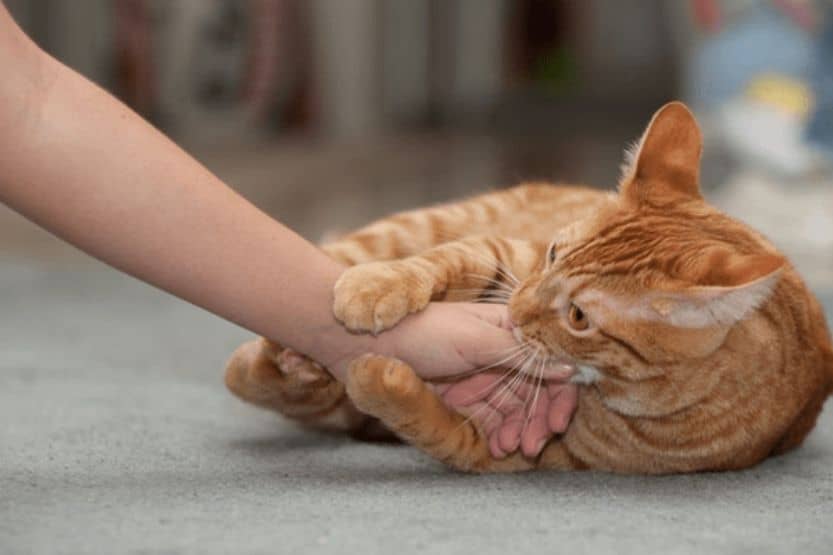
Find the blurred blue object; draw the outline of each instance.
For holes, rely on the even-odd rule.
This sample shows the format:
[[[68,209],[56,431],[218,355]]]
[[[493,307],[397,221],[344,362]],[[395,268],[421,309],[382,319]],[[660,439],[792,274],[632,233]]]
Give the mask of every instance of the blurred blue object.
[[[689,97],[696,108],[707,110],[720,106],[742,92],[753,76],[764,73],[776,73],[802,80],[806,80],[810,73],[815,51],[812,38],[791,19],[767,3],[760,3],[752,6],[738,19],[721,32],[704,40],[694,54],[690,68],[689,82],[691,87]],[[825,62],[830,66],[833,62],[829,59]]]
[[[825,11],[823,21],[823,27],[816,42],[811,77],[811,83],[815,98],[815,103],[807,130],[807,139],[822,150],[829,158],[833,159],[833,9],[828,7]]]

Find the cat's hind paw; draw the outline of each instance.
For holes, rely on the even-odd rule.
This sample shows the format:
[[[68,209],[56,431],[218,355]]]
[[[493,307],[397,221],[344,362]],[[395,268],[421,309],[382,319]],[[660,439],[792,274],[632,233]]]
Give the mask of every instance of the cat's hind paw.
[[[305,356],[265,340],[261,339],[244,344],[236,350],[226,367],[225,382],[229,390],[244,401],[278,412],[292,419],[310,421],[326,415],[345,401],[344,388],[324,368]]]
[[[275,358],[275,362],[278,369],[286,381],[297,389],[320,386],[324,386],[333,381],[333,379],[327,371],[318,363],[290,349],[282,349]]]

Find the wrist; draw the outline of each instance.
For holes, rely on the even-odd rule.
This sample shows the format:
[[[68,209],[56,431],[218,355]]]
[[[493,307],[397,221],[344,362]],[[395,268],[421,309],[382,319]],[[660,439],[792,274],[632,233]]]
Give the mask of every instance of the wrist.
[[[367,334],[350,332],[337,320],[332,311],[334,285],[343,272],[345,268],[316,249],[317,257],[312,257],[319,262],[310,272],[316,278],[305,282],[313,292],[303,294],[299,297],[308,300],[297,304],[299,309],[290,312],[304,315],[291,321],[279,318],[280,327],[273,328],[268,335],[283,345],[309,357],[323,366],[339,381],[345,382],[347,371],[351,362],[360,356],[369,353],[391,356],[395,356],[396,337],[402,334],[387,331],[377,336]],[[318,291],[329,291],[328,295],[321,295]]]
[[[387,354],[391,352],[388,347],[390,341],[384,337],[387,333],[377,336],[349,332],[339,323],[334,318],[332,324],[320,329],[307,332],[303,334],[304,338],[295,348],[321,364],[340,382],[345,382],[348,367],[353,360],[362,355],[371,352],[381,354]]]

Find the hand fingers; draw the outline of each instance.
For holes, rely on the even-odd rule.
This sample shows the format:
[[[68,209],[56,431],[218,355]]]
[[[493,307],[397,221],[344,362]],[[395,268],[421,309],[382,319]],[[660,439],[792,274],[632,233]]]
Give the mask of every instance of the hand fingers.
[[[519,396],[514,385],[503,388],[499,388],[488,397],[487,402],[493,407],[504,415],[508,415],[524,404],[524,397]]]
[[[518,342],[510,331],[511,325],[505,305],[491,304],[457,303],[469,317],[466,321],[469,328],[466,334],[459,334],[451,338],[455,345],[456,350],[466,363],[470,364],[472,368],[482,367],[498,363],[502,360],[518,346]]]
[[[502,371],[491,371],[471,376],[454,383],[435,384],[435,389],[447,404],[472,420],[487,437],[491,456],[502,459],[519,448],[526,457],[537,457],[552,435],[566,431],[577,404],[577,386],[556,382],[547,383],[544,390],[539,390],[536,399],[537,384],[527,380],[512,381],[514,376],[508,376]],[[524,405],[534,400],[534,404],[526,411]]]
[[[567,429],[577,404],[577,397],[578,391],[576,385],[561,385],[549,404],[547,418],[547,423],[549,430],[553,433],[563,433]],[[551,383],[548,393],[554,390]]]
[[[484,372],[464,379],[458,382],[450,384],[442,394],[443,398],[447,404],[456,407],[469,405],[477,401],[483,400],[489,396],[497,386],[495,383],[502,377],[498,374],[489,372]]]
[[[530,413],[528,422],[522,432],[520,445],[522,453],[528,457],[535,457],[540,453],[549,438],[551,434],[548,424],[547,419],[549,404],[549,399],[547,395],[540,395],[535,403],[530,409]]]
[[[506,457],[508,453],[501,448],[498,434],[494,433],[489,436],[489,447],[490,453],[494,458],[498,459],[502,459]]]
[[[517,383],[513,385],[514,393],[520,398],[525,400],[530,399],[534,396],[534,385],[532,381],[526,376]]]
[[[498,445],[504,453],[510,453],[516,451],[520,444],[521,438],[521,434],[523,430],[525,415],[523,408],[519,407],[505,418],[503,424],[497,433],[498,437]]]
[[[547,393],[551,399],[555,399],[562,391],[568,384],[563,383],[559,382],[549,382],[547,385]]]
[[[503,415],[485,402],[481,401],[462,408],[457,410],[462,414],[475,423],[478,428],[486,435],[490,435],[496,430],[500,428],[504,419]]]
[[[433,391],[442,397],[445,397],[446,393],[455,385],[454,383],[440,382],[426,382],[426,386],[427,385],[434,390]]]

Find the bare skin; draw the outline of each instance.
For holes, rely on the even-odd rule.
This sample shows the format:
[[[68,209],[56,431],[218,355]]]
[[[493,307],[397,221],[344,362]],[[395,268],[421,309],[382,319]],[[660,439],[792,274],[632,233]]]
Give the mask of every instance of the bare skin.
[[[402,358],[429,379],[463,374],[496,362],[516,343],[508,328],[504,306],[435,303],[379,337],[346,332],[332,315],[332,289],[343,268],[311,244],[246,201],[141,118],[104,91],[41,51],[17,26],[0,3],[0,66],[5,69],[0,89],[0,201],[89,254],[125,272],[263,336],[271,338],[324,364],[342,382],[350,361],[363,353],[374,352]],[[480,378],[461,381],[449,402],[461,409],[488,398]],[[490,433],[500,435],[506,411],[523,410],[522,398],[501,409],[483,411],[477,419],[491,417]],[[562,401],[551,407],[543,401],[536,411],[558,411],[557,420],[566,424],[576,404]],[[524,443],[535,444],[557,430],[537,429]],[[503,445],[520,445],[518,433]]]

